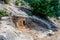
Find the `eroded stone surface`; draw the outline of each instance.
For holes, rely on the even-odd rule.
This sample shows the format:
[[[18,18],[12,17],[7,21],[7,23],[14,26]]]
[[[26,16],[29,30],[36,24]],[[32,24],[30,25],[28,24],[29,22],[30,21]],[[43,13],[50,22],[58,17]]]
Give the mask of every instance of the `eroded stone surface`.
[[[9,25],[8,24],[7,26],[5,21],[2,21],[2,23],[0,27],[0,35],[3,35],[1,36],[0,37],[0,39],[3,40],[33,40],[32,36],[27,34],[25,34],[21,31],[19,31],[15,29]]]

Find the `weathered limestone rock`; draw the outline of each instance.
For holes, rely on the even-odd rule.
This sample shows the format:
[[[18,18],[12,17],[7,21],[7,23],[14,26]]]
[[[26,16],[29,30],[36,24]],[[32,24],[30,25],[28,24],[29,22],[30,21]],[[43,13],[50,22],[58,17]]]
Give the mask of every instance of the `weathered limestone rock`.
[[[8,24],[7,26],[5,21],[2,21],[2,23],[0,27],[0,39],[3,40],[33,40],[32,36],[28,34],[26,34],[21,31],[19,31],[15,29],[9,25]]]

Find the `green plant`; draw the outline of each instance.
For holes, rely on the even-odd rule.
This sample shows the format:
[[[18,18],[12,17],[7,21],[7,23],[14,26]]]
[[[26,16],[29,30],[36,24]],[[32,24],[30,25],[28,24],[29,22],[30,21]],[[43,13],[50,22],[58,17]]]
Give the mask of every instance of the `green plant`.
[[[15,3],[17,6],[18,6],[21,1],[22,0],[16,0]]]
[[[34,16],[35,15],[40,15],[40,17],[42,13],[42,16],[46,17],[47,16],[54,17],[58,17],[59,13],[58,12],[58,6],[59,2],[58,4],[59,0],[30,0],[30,2],[27,1],[29,0],[23,0],[28,3],[31,8],[32,8]]]
[[[28,6],[28,2],[27,4],[24,0],[16,0],[15,2],[15,6],[16,5],[21,7],[22,6]],[[20,5],[19,6],[19,4],[20,4]]]
[[[8,16],[7,11],[0,9],[0,20],[1,18],[1,17],[6,16]]]
[[[10,0],[5,0],[3,1],[7,4],[10,4]]]

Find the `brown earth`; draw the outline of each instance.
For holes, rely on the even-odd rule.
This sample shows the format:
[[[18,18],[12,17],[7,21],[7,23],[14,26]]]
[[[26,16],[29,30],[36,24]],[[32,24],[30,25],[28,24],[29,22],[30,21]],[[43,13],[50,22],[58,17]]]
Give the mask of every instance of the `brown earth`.
[[[34,40],[41,39],[37,37],[39,36],[35,35],[37,34],[32,32],[34,31],[30,29],[33,28],[35,24],[33,25],[32,26],[33,22],[31,25],[27,27],[28,26],[22,26],[15,28],[18,30],[20,30],[24,33],[30,34],[32,36]]]
[[[19,27],[16,29],[21,30],[25,33],[28,33],[32,35],[34,39],[35,40],[60,40],[60,26],[58,26],[58,31],[54,32],[56,33],[50,36],[49,35],[43,38],[37,38],[39,37],[35,34],[31,34],[33,33],[32,30],[30,30],[27,26],[27,29],[24,25],[23,27]],[[57,21],[56,19],[55,22],[58,23],[59,22],[60,24],[60,20]],[[33,26],[29,25],[32,26],[30,28],[34,26],[35,24]],[[58,25],[58,24],[57,23],[57,25]]]
[[[51,19],[55,21],[53,22],[56,23],[57,28],[58,26],[58,31],[56,31],[54,35],[45,37],[45,38],[40,39],[43,40],[60,40],[60,20],[55,19]]]
[[[55,31],[55,34],[51,36],[47,36],[47,37],[40,39],[43,40],[60,40],[60,27],[56,33]]]

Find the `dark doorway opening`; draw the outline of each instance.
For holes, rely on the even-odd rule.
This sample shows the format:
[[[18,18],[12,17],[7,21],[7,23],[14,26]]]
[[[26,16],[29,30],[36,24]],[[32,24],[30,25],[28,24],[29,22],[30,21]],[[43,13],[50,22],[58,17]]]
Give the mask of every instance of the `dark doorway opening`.
[[[23,25],[26,25],[25,21],[23,21]]]

